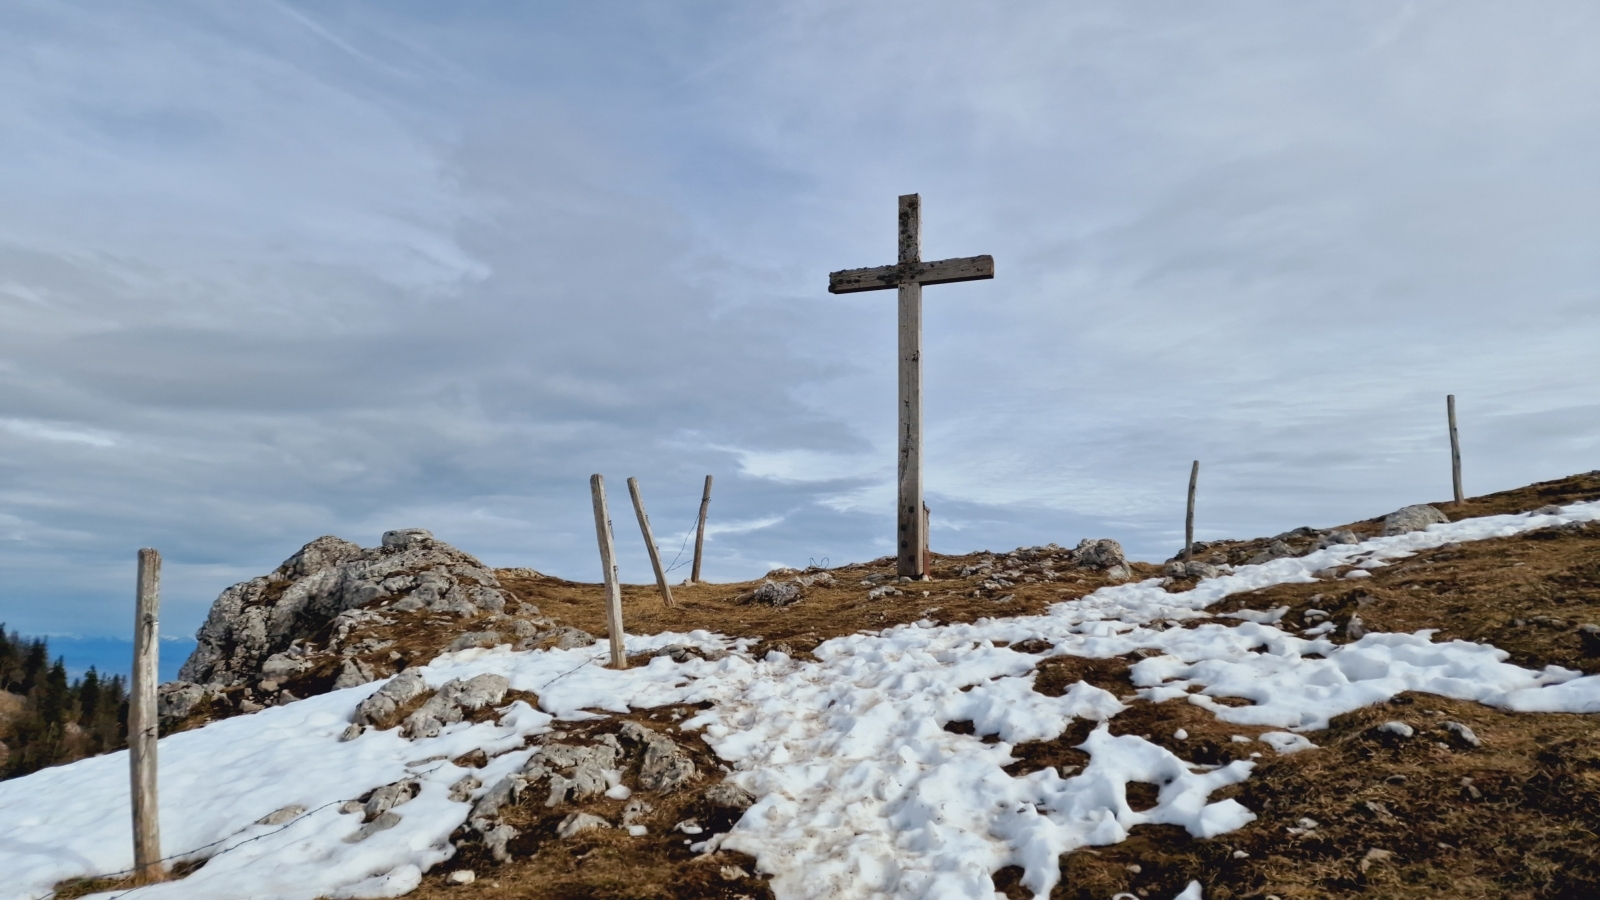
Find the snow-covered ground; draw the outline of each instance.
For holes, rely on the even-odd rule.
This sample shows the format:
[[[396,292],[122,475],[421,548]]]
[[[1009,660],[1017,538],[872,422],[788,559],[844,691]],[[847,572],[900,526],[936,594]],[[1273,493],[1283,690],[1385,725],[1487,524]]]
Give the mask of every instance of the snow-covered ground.
[[[781,656],[674,662],[665,657],[620,673],[603,667],[603,648],[526,652],[471,650],[441,657],[421,670],[430,686],[488,671],[506,675],[513,688],[539,694],[540,710],[517,702],[498,723],[458,724],[431,739],[405,740],[394,730],[338,741],[355,708],[378,684],[339,691],[164,738],[159,747],[163,845],[171,854],[210,861],[182,881],[95,896],[143,899],[398,897],[452,852],[446,840],[468,815],[469,803],[449,799],[449,787],[468,772],[447,761],[479,747],[496,757],[475,775],[487,786],[526,762],[523,739],[587,708],[616,710],[709,700],[713,706],[690,721],[759,801],[732,831],[711,842],[755,856],[780,898],[992,898],[991,872],[1011,864],[1025,869],[1023,883],[1043,897],[1057,879],[1057,856],[1078,847],[1118,842],[1137,823],[1171,823],[1207,838],[1240,827],[1254,815],[1234,800],[1209,801],[1212,791],[1250,777],[1250,762],[1207,770],[1139,737],[1096,730],[1083,747],[1092,761],[1071,778],[1048,769],[1015,778],[1005,772],[1012,743],[1059,737],[1074,718],[1104,721],[1125,708],[1121,699],[1084,683],[1054,698],[1033,691],[1033,668],[1043,656],[1065,654],[1104,658],[1146,647],[1160,652],[1132,667],[1139,693],[1149,700],[1198,703],[1226,721],[1282,729],[1263,736],[1262,752],[1301,751],[1331,717],[1414,689],[1524,711],[1600,712],[1600,678],[1554,668],[1539,673],[1510,665],[1496,648],[1464,642],[1433,643],[1429,634],[1370,634],[1346,646],[1281,627],[1270,613],[1245,616],[1237,624],[1176,627],[1231,593],[1311,579],[1314,571],[1345,564],[1373,568],[1423,549],[1571,522],[1600,520],[1600,502],[1568,506],[1558,515],[1509,515],[1469,520],[1242,568],[1173,595],[1154,581],[1108,587],[1039,615],[942,626],[922,623],[827,641],[807,663]],[[127,759],[119,752],[0,783],[0,900],[43,899],[61,879],[118,872],[131,867]],[[340,803],[409,776],[422,786],[394,827],[354,840],[362,817],[339,813]],[[679,643],[733,648],[723,636],[698,633],[628,638],[630,654]],[[1134,812],[1125,797],[1129,781],[1162,784],[1155,807]],[[1041,655],[994,646],[1032,638],[1055,644]],[[258,822],[288,806],[305,812],[277,825]],[[974,735],[949,734],[943,724],[970,719]],[[1249,707],[1212,703],[1216,696],[1248,698]],[[1199,900],[1199,885],[1190,885],[1183,900]]]

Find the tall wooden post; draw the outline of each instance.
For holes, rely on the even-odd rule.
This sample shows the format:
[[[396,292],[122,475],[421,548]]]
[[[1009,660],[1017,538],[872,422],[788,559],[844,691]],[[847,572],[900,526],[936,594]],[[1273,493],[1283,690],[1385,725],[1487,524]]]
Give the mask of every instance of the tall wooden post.
[[[1457,427],[1454,395],[1447,395],[1447,406],[1448,424],[1451,444],[1453,488],[1455,503],[1461,503],[1464,499],[1462,484],[1460,447]]]
[[[713,482],[713,475],[707,474],[705,481],[703,494],[699,510],[692,570],[690,579],[692,583],[700,584],[703,547],[708,508],[711,498]]]
[[[921,448],[921,378],[922,286],[994,278],[994,261],[989,255],[924,262],[920,258],[920,196],[910,193],[899,197],[898,261],[894,265],[835,271],[829,275],[829,291],[834,294],[893,289],[898,289],[898,375],[899,391],[897,521],[897,569],[899,576],[917,579],[926,577],[926,542],[922,503],[923,488]]]
[[[637,478],[630,477],[627,481],[630,494],[659,588],[666,606],[676,607],[652,532],[639,489]]]
[[[157,768],[158,735],[157,688],[158,682],[160,556],[157,550],[146,548],[138,551],[134,652],[129,713],[129,738],[134,857],[135,864],[134,879],[136,884],[149,884],[166,880],[166,874],[161,862]]]
[[[921,282],[907,279],[898,285],[899,432],[898,487],[898,575],[920,579],[925,576],[922,464],[921,453],[921,361],[920,357],[922,326]],[[920,197],[916,194],[899,196],[898,265],[907,270],[920,262]]]
[[[591,479],[591,488],[598,542],[602,564],[607,620],[612,668],[627,669],[623,630],[620,584],[615,559],[613,530],[608,511],[602,474],[594,474]]]
[[[1185,533],[1185,541],[1184,558],[1185,562],[1191,561],[1192,555],[1196,490],[1199,467],[1199,461],[1195,460],[1192,465],[1188,488]]]

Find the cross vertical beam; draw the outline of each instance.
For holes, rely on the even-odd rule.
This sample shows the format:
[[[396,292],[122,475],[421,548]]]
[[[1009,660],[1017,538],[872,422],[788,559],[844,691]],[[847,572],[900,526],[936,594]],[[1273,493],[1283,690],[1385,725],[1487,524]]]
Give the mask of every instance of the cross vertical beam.
[[[988,255],[923,262],[920,257],[920,196],[912,194],[899,196],[898,262],[894,265],[835,271],[829,275],[829,291],[836,294],[898,289],[898,367],[899,399],[897,495],[897,569],[900,576],[918,579],[927,577],[927,520],[924,513],[921,445],[922,433],[921,398],[921,343],[922,321],[921,294],[923,286],[994,278],[994,262]]]
[[[922,325],[921,282],[906,279],[898,285],[898,379],[899,397],[897,496],[897,574],[904,577],[921,578],[925,574],[922,461],[921,456],[922,423],[921,410],[921,347]],[[899,232],[898,263],[902,270],[910,270],[920,263],[920,197],[916,194],[899,196]]]

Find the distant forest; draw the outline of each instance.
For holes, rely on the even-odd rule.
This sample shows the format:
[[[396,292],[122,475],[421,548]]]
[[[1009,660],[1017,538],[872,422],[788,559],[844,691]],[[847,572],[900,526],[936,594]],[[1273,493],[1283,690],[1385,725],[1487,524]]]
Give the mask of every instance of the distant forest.
[[[92,666],[81,679],[69,681],[63,659],[50,660],[46,639],[21,637],[15,630],[8,634],[0,623],[0,778],[16,777],[50,766],[126,747],[128,707],[126,684],[120,674],[103,679]]]

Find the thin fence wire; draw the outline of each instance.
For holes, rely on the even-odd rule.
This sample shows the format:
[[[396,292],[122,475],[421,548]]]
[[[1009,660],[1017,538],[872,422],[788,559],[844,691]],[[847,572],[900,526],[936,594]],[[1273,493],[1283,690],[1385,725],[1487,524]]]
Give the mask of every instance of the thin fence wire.
[[[666,568],[665,572],[671,572],[682,565],[687,565],[690,560],[685,560],[681,563],[678,562],[687,546],[689,538],[696,530],[699,521],[697,512],[693,525],[685,531],[683,541],[678,552],[675,556],[671,565]]]
[[[280,833],[301,821],[324,809],[349,802],[346,798],[329,802],[311,810],[304,812],[275,829],[242,841],[210,857],[206,861],[258,840]],[[190,857],[229,841],[245,829],[241,829],[231,834],[205,845],[161,858],[159,862],[163,864],[186,857]],[[94,879],[113,879],[133,874],[137,867],[110,873],[88,877]],[[115,895],[111,900],[116,900],[149,887],[153,887],[166,882],[158,882],[153,884],[134,887]],[[53,891],[48,898],[53,898],[57,895]]]

